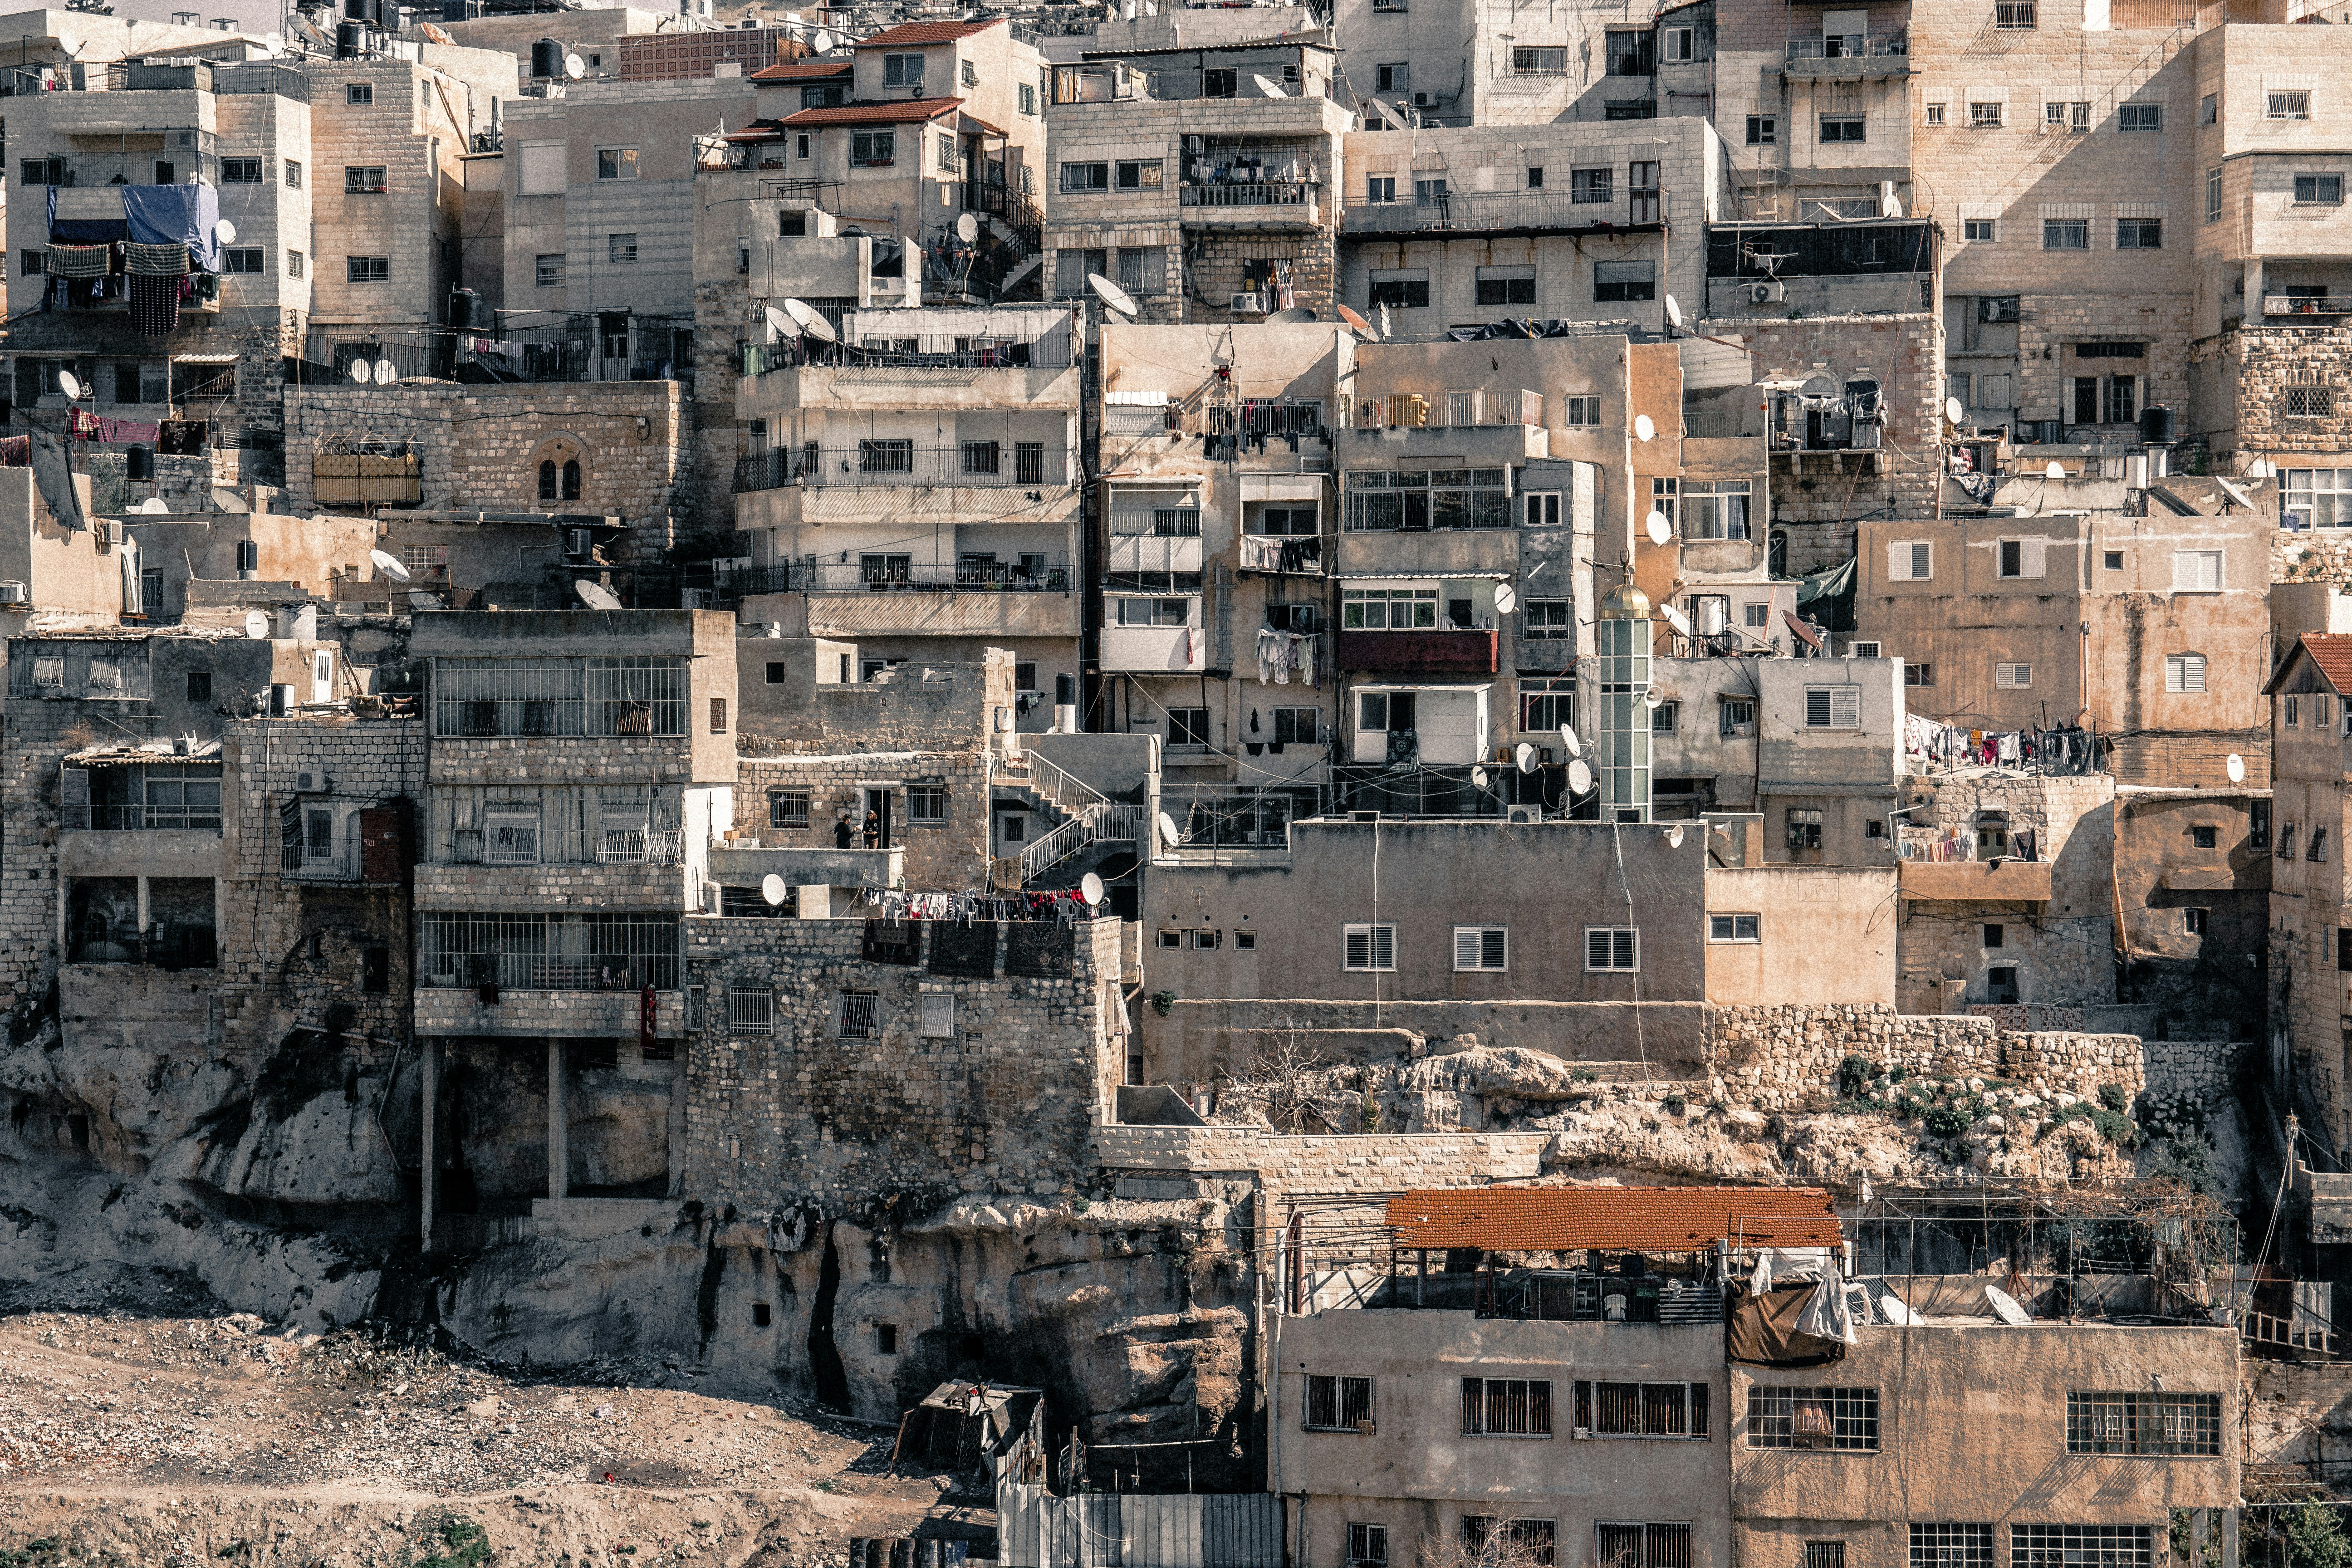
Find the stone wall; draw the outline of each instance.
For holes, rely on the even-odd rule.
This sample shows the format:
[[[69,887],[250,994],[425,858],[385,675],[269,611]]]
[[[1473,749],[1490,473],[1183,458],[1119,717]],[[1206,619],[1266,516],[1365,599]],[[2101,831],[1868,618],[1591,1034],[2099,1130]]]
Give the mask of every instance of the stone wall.
[[[991,772],[984,753],[968,751],[945,752],[877,752],[806,757],[743,758],[740,765],[736,826],[764,847],[834,847],[835,821],[845,815],[855,831],[863,824],[868,788],[885,787],[891,796],[891,845],[905,851],[905,888],[919,891],[984,891],[989,886]],[[933,786],[946,792],[946,820],[917,822],[909,816],[908,785]],[[771,794],[782,789],[807,792],[807,824],[803,826],[780,826],[772,821]]]
[[[1119,1196],[1143,1198],[1165,1196],[1172,1181],[1213,1175],[1256,1177],[1264,1197],[1257,1211],[1261,1226],[1281,1224],[1283,1204],[1290,1195],[1358,1194],[1372,1200],[1398,1191],[1532,1179],[1541,1173],[1544,1153],[1553,1139],[1549,1132],[1435,1133],[1404,1135],[1313,1136],[1277,1135],[1250,1128],[1210,1127],[1102,1127],[1095,1131],[1094,1157]]]
[[[2352,406],[2340,393],[2352,371],[2352,327],[2243,328],[2191,353],[2216,361],[2224,378],[2234,383],[2235,449],[2273,456],[2284,466],[2292,466],[2294,453],[2324,454],[2328,462],[2352,444]],[[2288,416],[2287,388],[2293,385],[2338,388],[2331,415],[2323,417]]]
[[[1089,1130],[1108,1119],[1119,1054],[1116,1037],[1118,922],[1013,926],[911,924],[919,965],[864,957],[871,924],[857,921],[695,919],[685,936],[689,984],[703,987],[700,1026],[688,1032],[683,1190],[761,1213],[804,1202],[835,1215],[910,1216],[962,1190],[1067,1194],[1086,1179]],[[845,992],[873,994],[874,1034],[852,1038],[838,1033]],[[768,1028],[746,1020],[772,1006]]]

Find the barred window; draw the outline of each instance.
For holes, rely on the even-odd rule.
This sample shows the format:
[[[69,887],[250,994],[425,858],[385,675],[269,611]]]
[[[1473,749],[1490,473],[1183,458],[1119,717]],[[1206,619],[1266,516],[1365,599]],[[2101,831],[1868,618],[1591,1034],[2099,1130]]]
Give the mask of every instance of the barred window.
[[[840,994],[836,1019],[836,1037],[844,1038],[874,1038],[878,1037],[879,993],[868,991],[845,991]]]
[[[1841,1540],[1815,1540],[1803,1542],[1803,1568],[1845,1568],[1845,1543]]]
[[[506,914],[436,912],[425,915],[421,936],[423,984],[428,987],[492,986],[514,991],[677,988],[679,921],[677,916]]]
[[[1464,1378],[1461,1382],[1464,1435],[1552,1436],[1551,1386],[1549,1380]]]
[[[1579,1382],[1574,1383],[1575,1426],[1580,1436],[1706,1438],[1709,1435],[1710,1388],[1706,1384]]]
[[[1349,1524],[1348,1552],[1348,1568],[1389,1568],[1388,1530],[1385,1525],[1352,1521]]]
[[[1462,1519],[1463,1547],[1473,1563],[1490,1557],[1500,1562],[1534,1563],[1538,1568],[1553,1568],[1557,1559],[1557,1522],[1549,1520],[1499,1519],[1493,1516],[1465,1515]]]
[[[727,994],[727,1020],[730,1034],[761,1035],[772,1033],[773,991],[771,987],[742,984],[730,985]]]
[[[909,785],[907,790],[908,818],[914,824],[937,826],[945,824],[948,818],[948,791],[944,785]]]
[[[1879,1450],[1878,1391],[1874,1388],[1804,1388],[1756,1385],[1749,1390],[1746,1436],[1750,1448],[1809,1448],[1874,1452]]]
[[[2152,1530],[2147,1526],[2117,1525],[2017,1524],[2011,1526],[2011,1568],[2150,1568],[2152,1562]]]
[[[1915,1522],[1909,1525],[1909,1568],[1993,1568],[1993,1526],[1988,1522]]]
[[[1373,1380],[1368,1377],[1332,1375],[1309,1375],[1307,1380],[1307,1396],[1303,1425],[1306,1429],[1358,1432],[1370,1430],[1373,1422]]]
[[[687,662],[684,658],[655,656],[593,658],[586,661],[589,733],[596,735],[682,737],[686,734]]]
[[[806,788],[782,788],[769,791],[769,818],[771,827],[805,827],[809,826],[810,793]]]
[[[1691,1525],[1686,1522],[1597,1521],[1595,1525],[1598,1568],[1689,1568],[1692,1563]]]
[[[2173,1394],[2069,1391],[2067,1401],[2067,1449],[2072,1453],[2168,1456],[2218,1456],[2221,1452],[2221,1395],[2214,1394]]]

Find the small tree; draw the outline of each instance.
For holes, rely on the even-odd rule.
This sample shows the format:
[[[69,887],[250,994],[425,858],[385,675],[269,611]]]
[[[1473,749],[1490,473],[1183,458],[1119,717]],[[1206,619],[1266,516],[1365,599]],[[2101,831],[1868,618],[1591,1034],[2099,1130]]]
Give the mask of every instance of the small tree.
[[[1234,1080],[1227,1091],[1262,1101],[1268,1124],[1277,1131],[1295,1132],[1339,1131],[1345,1107],[1358,1097],[1338,1090],[1332,1082],[1332,1063],[1297,1030],[1285,1030],[1260,1037],[1248,1073]]]

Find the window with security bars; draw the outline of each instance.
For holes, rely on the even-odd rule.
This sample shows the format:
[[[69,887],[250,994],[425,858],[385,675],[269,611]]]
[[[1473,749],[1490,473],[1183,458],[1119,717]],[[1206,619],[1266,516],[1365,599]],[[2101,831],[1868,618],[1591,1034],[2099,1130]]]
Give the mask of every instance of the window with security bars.
[[[774,789],[768,793],[770,826],[782,827],[807,827],[810,821],[810,792],[804,788]]]
[[[948,792],[944,785],[908,785],[907,793],[909,821],[914,824],[938,826],[944,825],[948,818]]]
[[[677,989],[679,984],[678,917],[597,914],[495,914],[436,912],[423,916],[421,984],[429,987],[480,986],[519,991]]]
[[[2152,1529],[2145,1525],[2012,1524],[2010,1568],[2150,1568],[2153,1561]]]
[[[1309,1375],[1307,1379],[1307,1396],[1302,1426],[1307,1430],[1370,1432],[1373,1423],[1373,1380],[1368,1377],[1336,1375]]]
[[[1460,1381],[1464,1435],[1552,1436],[1551,1384],[1549,1380],[1465,1378]]]
[[[1690,1568],[1692,1562],[1692,1526],[1686,1522],[1598,1521],[1596,1527],[1597,1568]]]
[[[435,665],[436,733],[445,737],[550,736],[683,737],[686,733],[688,660],[657,655],[584,658],[441,658]]]
[[[878,1035],[879,994],[868,991],[845,991],[840,994],[836,1011],[835,1034],[840,1038],[876,1038]]]
[[[1988,1522],[1912,1522],[1909,1527],[1909,1555],[1907,1568],[1993,1568],[1993,1526]]]
[[[1456,927],[1454,931],[1454,967],[1457,971],[1484,970],[1502,971],[1507,968],[1507,930],[1502,927]]]
[[[1757,1385],[1749,1390],[1746,1427],[1747,1443],[1750,1448],[1807,1448],[1876,1452],[1880,1447],[1878,1391],[1874,1388],[1805,1388]]]
[[[1348,1568],[1389,1568],[1388,1530],[1385,1525],[1350,1521],[1348,1527]]]
[[[2290,417],[2330,417],[2333,413],[2333,388],[2321,385],[2290,385],[2285,388],[2285,415]]]
[[[1845,1568],[1845,1543],[1842,1541],[1805,1541],[1803,1544],[1803,1568]]]
[[[1588,971],[1633,971],[1638,969],[1638,928],[1607,928],[1585,927],[1586,967]]]
[[[1553,1568],[1557,1561],[1557,1527],[1554,1520],[1499,1519],[1493,1516],[1465,1515],[1462,1521],[1463,1550],[1472,1568]]]
[[[773,991],[770,986],[731,985],[727,993],[727,1022],[730,1034],[761,1035],[772,1033],[773,1019]]]
[[[2067,1399],[2067,1449],[2071,1453],[2209,1457],[2221,1454],[2221,1398],[2220,1394],[2070,1391]]]
[[[1577,1436],[1686,1438],[1706,1439],[1709,1435],[1710,1389],[1705,1383],[1612,1383],[1579,1380],[1574,1385],[1575,1409],[1574,1429]]]

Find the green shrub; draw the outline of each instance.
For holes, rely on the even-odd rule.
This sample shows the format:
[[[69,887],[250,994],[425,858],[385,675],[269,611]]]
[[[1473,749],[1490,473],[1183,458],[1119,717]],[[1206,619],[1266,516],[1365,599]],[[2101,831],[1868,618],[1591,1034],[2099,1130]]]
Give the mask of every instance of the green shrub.
[[[1871,1084],[1878,1076],[1877,1065],[1859,1054],[1848,1054],[1839,1064],[1836,1076],[1839,1097],[1843,1100],[1860,1100],[1866,1094]]]
[[[1939,1105],[1926,1108],[1923,1120],[1926,1130],[1935,1137],[1948,1139],[1958,1136],[1968,1129],[1971,1121],[1964,1111],[1951,1107]]]

